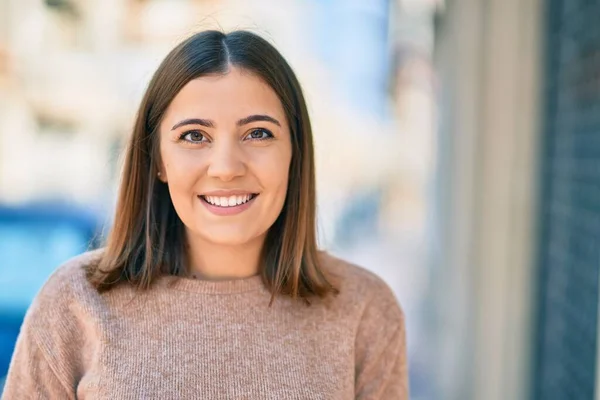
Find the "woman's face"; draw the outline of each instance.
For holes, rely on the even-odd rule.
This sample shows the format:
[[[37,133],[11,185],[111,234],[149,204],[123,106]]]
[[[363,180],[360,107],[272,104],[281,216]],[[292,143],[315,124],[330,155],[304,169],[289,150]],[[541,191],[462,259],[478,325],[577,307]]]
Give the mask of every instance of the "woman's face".
[[[227,74],[206,76],[191,81],[183,87],[170,104],[160,125],[160,153],[162,163],[159,178],[167,184],[175,210],[186,227],[187,236],[221,245],[237,245],[263,238],[281,212],[286,196],[289,168],[292,155],[290,132],[281,102],[272,88],[253,74],[238,68],[232,68]]]

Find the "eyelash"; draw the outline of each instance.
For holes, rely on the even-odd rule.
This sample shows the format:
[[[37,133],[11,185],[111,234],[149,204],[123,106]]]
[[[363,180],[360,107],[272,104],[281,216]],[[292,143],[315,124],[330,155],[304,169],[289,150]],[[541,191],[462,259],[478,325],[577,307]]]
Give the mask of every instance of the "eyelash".
[[[273,134],[270,130],[263,128],[255,128],[250,131],[246,137],[257,131],[261,131],[265,132],[268,136],[263,138],[253,138],[253,140],[257,140],[260,141],[274,139],[274,135]]]
[[[184,131],[179,137],[180,142],[181,141],[185,141],[189,143],[202,143],[205,141],[198,141],[186,140],[185,137],[191,134],[196,133],[197,133],[203,137],[201,138],[205,138],[207,137],[200,132],[201,131],[195,130]]]
[[[189,143],[200,144],[205,142],[205,140],[199,141],[186,140],[185,137],[191,134],[196,133],[202,136],[202,138],[206,139],[206,135],[202,134],[202,132],[198,130],[190,130],[182,133],[179,138],[180,141],[185,141]],[[274,139],[273,133],[269,130],[265,128],[255,128],[250,131],[245,137],[247,137],[253,133],[257,131],[262,131],[264,132],[269,136],[261,138],[253,138],[252,141],[261,141]]]

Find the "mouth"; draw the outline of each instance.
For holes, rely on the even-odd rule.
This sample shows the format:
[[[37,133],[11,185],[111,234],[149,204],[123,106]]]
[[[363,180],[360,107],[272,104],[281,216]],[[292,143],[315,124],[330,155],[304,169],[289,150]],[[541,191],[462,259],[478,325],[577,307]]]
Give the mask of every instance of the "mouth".
[[[200,195],[198,196],[201,200],[210,205],[216,207],[225,208],[231,208],[238,207],[247,203],[255,199],[259,194],[253,193],[248,193],[248,194],[228,196],[214,196]]]

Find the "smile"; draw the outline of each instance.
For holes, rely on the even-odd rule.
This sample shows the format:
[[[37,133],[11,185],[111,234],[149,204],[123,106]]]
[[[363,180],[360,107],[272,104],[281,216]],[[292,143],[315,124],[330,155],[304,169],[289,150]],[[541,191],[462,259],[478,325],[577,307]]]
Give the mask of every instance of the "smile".
[[[220,196],[209,196],[201,195],[202,200],[214,206],[223,207],[223,208],[234,207],[244,204],[250,201],[255,198],[258,194],[245,194],[247,195],[227,196],[228,197]]]
[[[198,195],[198,197],[206,208],[213,214],[219,216],[232,216],[241,213],[250,207],[255,201],[255,199],[260,195],[256,194],[249,193],[245,194],[241,194],[228,196],[220,196]]]

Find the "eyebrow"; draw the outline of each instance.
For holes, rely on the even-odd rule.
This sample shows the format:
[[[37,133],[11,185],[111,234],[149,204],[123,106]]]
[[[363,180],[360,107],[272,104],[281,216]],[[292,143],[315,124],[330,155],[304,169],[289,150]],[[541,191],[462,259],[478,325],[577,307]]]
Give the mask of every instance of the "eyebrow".
[[[237,121],[237,126],[241,126],[247,124],[258,121],[263,121],[270,122],[276,125],[281,127],[281,126],[280,122],[276,119],[270,116],[266,115],[251,115],[249,116],[244,118]]]
[[[281,127],[280,122],[276,119],[268,115],[260,114],[248,116],[237,121],[236,126],[242,126],[253,122],[262,121],[270,122],[276,125]],[[174,130],[182,126],[187,125],[199,125],[211,128],[214,128],[215,124],[212,120],[195,118],[185,119],[177,123],[173,126],[171,130]]]
[[[190,119],[185,119],[177,123],[173,126],[171,130],[174,130],[182,126],[189,125],[201,125],[206,127],[213,128],[214,127],[214,123],[210,120],[194,118]]]

